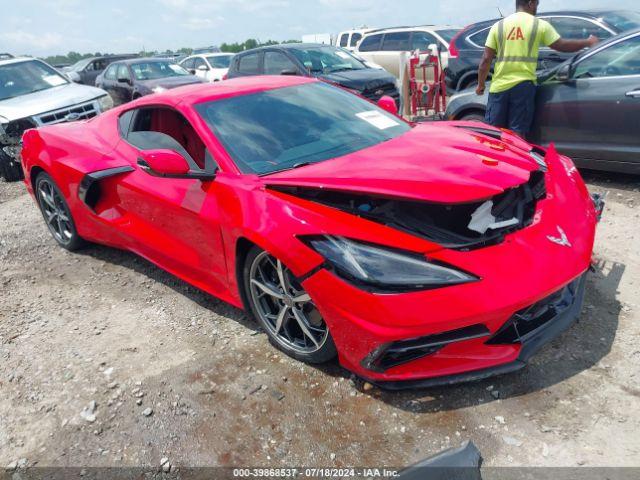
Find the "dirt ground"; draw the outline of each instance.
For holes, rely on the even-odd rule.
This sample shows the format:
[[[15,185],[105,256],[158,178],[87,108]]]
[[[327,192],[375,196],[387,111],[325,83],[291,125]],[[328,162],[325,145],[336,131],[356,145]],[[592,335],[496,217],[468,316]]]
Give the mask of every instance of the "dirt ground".
[[[0,465],[77,466],[159,466],[163,458],[175,466],[403,466],[471,438],[482,452],[485,466],[640,466],[640,237],[640,178],[609,174],[586,174],[591,190],[608,193],[606,213],[599,229],[596,248],[597,271],[589,277],[586,304],[579,323],[535,357],[526,370],[473,384],[399,393],[364,388],[337,365],[317,368],[294,361],[276,351],[243,313],[187,285],[132,254],[95,245],[75,254],[56,247],[23,184],[0,184]]]

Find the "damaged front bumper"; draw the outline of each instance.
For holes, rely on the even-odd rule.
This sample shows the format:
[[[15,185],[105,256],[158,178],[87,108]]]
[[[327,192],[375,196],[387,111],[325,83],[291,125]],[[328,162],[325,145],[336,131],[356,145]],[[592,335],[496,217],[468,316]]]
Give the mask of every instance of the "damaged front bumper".
[[[583,305],[587,273],[581,276],[548,298],[526,309],[515,314],[502,328],[486,341],[486,345],[520,345],[520,352],[516,360],[508,363],[484,369],[471,371],[461,374],[414,381],[398,382],[372,382],[382,388],[392,390],[433,387],[480,380],[494,376],[513,372],[524,368],[529,360],[545,346],[559,336],[578,320]],[[538,310],[534,314],[531,310]]]

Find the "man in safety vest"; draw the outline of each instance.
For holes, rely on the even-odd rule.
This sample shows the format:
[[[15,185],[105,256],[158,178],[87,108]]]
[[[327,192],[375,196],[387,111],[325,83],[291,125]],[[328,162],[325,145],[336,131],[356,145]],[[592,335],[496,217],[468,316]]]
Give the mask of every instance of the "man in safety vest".
[[[480,64],[476,94],[484,95],[486,81],[494,58],[495,63],[485,121],[496,127],[508,128],[524,138],[530,129],[534,118],[537,65],[540,45],[546,46],[561,52],[575,52],[594,45],[598,42],[598,38],[592,35],[587,40],[563,40],[551,24],[536,17],[539,0],[516,0],[516,13],[497,22],[491,29],[486,42],[483,58]]]

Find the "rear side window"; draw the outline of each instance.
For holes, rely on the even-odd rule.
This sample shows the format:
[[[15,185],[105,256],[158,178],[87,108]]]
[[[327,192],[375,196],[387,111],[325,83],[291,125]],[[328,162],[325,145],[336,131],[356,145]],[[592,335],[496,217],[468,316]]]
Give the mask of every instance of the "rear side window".
[[[104,77],[105,79],[114,80],[116,79],[116,73],[118,66],[113,64],[105,71]]]
[[[117,74],[117,78],[120,79],[130,79],[130,75],[128,69],[126,65],[119,65]]]
[[[359,51],[364,52],[376,51],[380,50],[382,34],[378,34],[376,35],[366,36],[362,41],[359,47]]]
[[[362,38],[362,34],[358,33],[353,33],[351,37],[350,43],[350,47],[356,47],[358,43]]]
[[[341,47],[345,47],[348,46],[348,39],[349,35],[347,34],[342,34],[340,38],[340,42],[339,43]]]
[[[586,39],[591,35],[597,36],[601,41],[612,36],[608,31],[586,19],[563,17],[550,17],[545,20],[550,22],[561,36],[561,37],[569,39]]]
[[[426,32],[414,32],[412,36],[411,51],[418,50],[423,51],[427,51],[429,46],[433,44],[438,45],[439,43],[436,38],[436,37]]]
[[[259,54],[257,53],[245,55],[240,57],[238,61],[238,71],[245,74],[259,74]]]
[[[396,32],[394,33],[387,33],[384,37],[382,51],[410,51],[410,40],[411,36],[410,32]]]
[[[284,54],[280,52],[270,51],[265,53],[264,58],[264,73],[267,75],[281,75],[284,71],[291,72],[297,72],[297,69],[291,60]]]
[[[479,47],[484,47],[486,43],[491,27],[488,27],[474,34],[469,36],[469,40],[474,44]]]

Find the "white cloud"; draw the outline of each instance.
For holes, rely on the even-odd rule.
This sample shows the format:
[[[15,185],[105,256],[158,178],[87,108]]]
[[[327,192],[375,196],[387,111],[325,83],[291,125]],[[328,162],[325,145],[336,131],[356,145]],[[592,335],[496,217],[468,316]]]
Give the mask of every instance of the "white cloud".
[[[56,48],[63,44],[65,38],[61,35],[56,33],[42,33],[36,34],[20,30],[15,31],[5,32],[0,33],[0,40],[4,43],[8,44],[10,50],[21,51],[27,49],[40,49],[44,50],[49,49]]]

